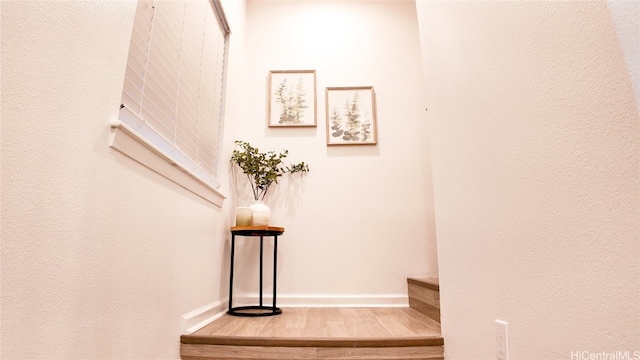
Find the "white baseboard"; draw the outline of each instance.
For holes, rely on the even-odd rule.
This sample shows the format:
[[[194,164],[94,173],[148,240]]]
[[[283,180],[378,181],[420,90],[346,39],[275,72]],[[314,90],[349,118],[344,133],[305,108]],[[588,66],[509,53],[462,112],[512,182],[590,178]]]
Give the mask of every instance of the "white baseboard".
[[[377,294],[355,295],[330,295],[316,294],[312,295],[296,294],[277,294],[276,303],[277,307],[408,307],[408,294]],[[258,294],[246,294],[245,296],[233,298],[233,306],[254,305],[258,303]],[[263,295],[263,305],[268,306],[272,305],[272,296]]]
[[[188,313],[182,316],[182,334],[187,335],[193,334],[195,332],[224,315],[228,309],[228,300],[223,299]]]

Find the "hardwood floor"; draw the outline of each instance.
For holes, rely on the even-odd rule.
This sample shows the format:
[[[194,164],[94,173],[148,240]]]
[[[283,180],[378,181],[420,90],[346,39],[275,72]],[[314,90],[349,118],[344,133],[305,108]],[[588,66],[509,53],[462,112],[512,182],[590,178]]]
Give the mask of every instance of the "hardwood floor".
[[[440,334],[440,324],[415,310],[408,308],[284,308],[282,315],[252,318],[226,315],[191,335],[182,335],[181,340],[181,356],[182,360],[207,359],[390,359],[443,359],[443,340]]]

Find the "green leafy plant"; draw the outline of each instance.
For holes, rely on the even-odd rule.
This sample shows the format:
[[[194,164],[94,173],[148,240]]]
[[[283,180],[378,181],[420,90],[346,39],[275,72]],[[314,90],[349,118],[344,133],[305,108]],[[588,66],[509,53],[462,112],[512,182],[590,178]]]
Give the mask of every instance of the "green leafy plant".
[[[302,173],[309,172],[309,166],[303,162],[291,165],[284,165],[282,160],[288,156],[288,150],[278,153],[273,151],[261,152],[256,148],[251,146],[248,142],[240,141],[235,141],[240,149],[235,149],[232,154],[231,161],[239,166],[239,167],[247,176],[252,187],[254,198],[256,201],[263,200],[268,190],[273,183],[277,183],[279,177],[285,174]]]

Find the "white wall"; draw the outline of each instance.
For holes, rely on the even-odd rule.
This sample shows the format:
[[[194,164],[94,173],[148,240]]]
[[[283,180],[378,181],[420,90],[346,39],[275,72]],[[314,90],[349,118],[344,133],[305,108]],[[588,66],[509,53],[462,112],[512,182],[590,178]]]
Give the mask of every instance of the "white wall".
[[[236,189],[236,182],[224,176],[222,190],[230,196],[221,210],[108,148],[109,120],[116,119],[135,5],[134,1],[39,2],[2,1],[2,265],[2,291],[1,358],[129,358],[148,359],[177,358],[182,314],[226,299],[228,283],[228,230],[232,208],[246,200],[248,189]],[[385,300],[385,296],[406,296],[406,277],[436,275],[435,237],[420,58],[415,10],[411,2],[329,3],[321,11],[318,3],[254,3],[249,9],[251,25],[245,27],[245,7],[242,1],[223,1],[232,30],[227,92],[224,158],[229,158],[233,141],[237,138],[274,149],[289,148],[292,161],[306,160],[313,171],[295,186],[278,185],[269,197],[277,224],[287,227],[280,247],[279,292],[316,298],[324,296]],[[375,147],[327,148],[324,142],[324,86],[374,85],[377,91],[380,144]],[[318,72],[318,128],[269,130],[265,127],[266,77],[269,69],[315,68]],[[250,253],[244,255],[247,272],[239,287],[252,292]],[[291,48],[292,39],[305,40],[302,48]],[[240,246],[239,255],[256,249],[254,245]],[[286,28],[286,23],[295,24],[294,32]],[[288,194],[296,195],[291,202],[284,198]]]
[[[630,78],[606,2],[461,2],[419,1],[418,6],[429,107],[442,312],[442,326],[447,359],[495,359],[495,319],[509,321],[511,359],[570,359],[573,351],[590,351],[576,356],[615,351],[640,351],[640,267],[639,120]]]
[[[415,3],[408,1],[327,2],[323,1],[249,1],[247,5],[243,123],[238,139],[247,141],[263,150],[290,150],[289,161],[294,162],[304,161],[310,164],[311,172],[290,182],[285,178],[271,190],[266,199],[273,212],[272,224],[284,226],[286,230],[280,242],[278,292],[282,303],[321,303],[325,301],[343,303],[373,302],[388,303],[387,296],[399,298],[391,301],[407,302],[406,277],[411,276],[437,276],[428,140]],[[325,88],[331,86],[374,86],[377,98],[379,145],[371,146],[326,147]],[[270,70],[288,70],[312,69],[317,71],[317,128],[270,128],[266,127],[267,79]],[[255,287],[255,273],[249,272],[250,277],[239,278],[239,291],[252,292]],[[246,184],[239,189],[239,205],[250,205],[250,187]],[[256,248],[254,244],[239,252],[246,260]]]
[[[2,288],[1,357],[8,359],[41,359],[60,358],[159,359],[178,358],[182,315],[199,308],[225,299],[228,285],[227,274],[229,211],[218,208],[150,171],[109,148],[110,120],[117,116],[136,1],[2,1]],[[244,15],[241,8],[227,11],[232,25],[243,25],[234,17]],[[230,72],[237,73],[237,69],[230,65]]]

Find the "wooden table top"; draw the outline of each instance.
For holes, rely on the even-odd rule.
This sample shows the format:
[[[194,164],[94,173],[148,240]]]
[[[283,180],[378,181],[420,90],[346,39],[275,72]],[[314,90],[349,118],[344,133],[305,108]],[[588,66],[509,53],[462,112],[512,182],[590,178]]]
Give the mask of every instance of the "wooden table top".
[[[280,234],[284,233],[284,227],[268,226],[235,226],[230,228],[231,233],[244,234],[248,234],[255,233],[256,235],[277,233]]]

